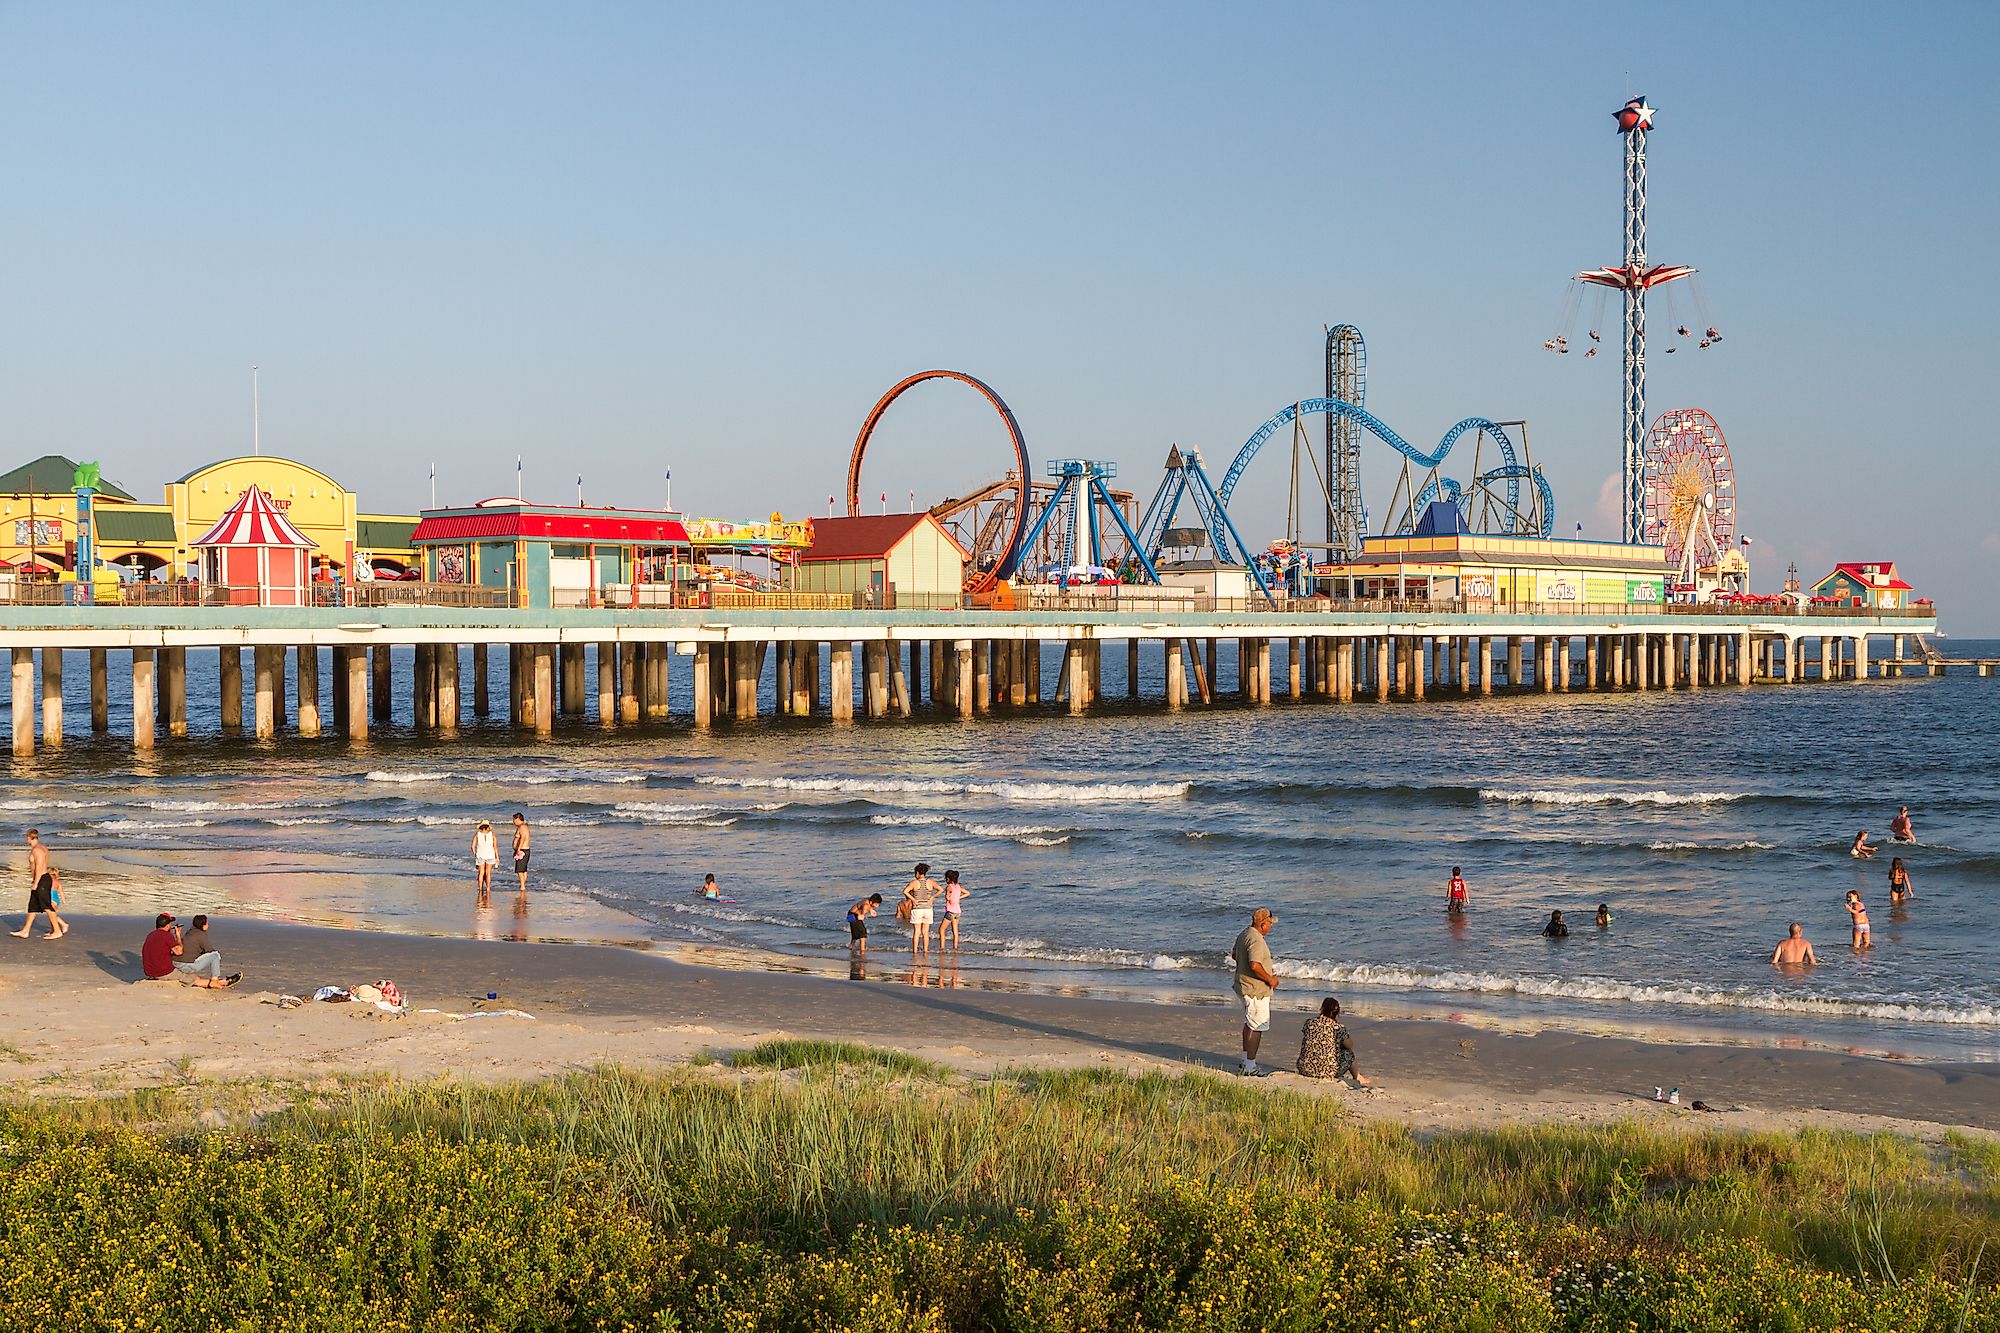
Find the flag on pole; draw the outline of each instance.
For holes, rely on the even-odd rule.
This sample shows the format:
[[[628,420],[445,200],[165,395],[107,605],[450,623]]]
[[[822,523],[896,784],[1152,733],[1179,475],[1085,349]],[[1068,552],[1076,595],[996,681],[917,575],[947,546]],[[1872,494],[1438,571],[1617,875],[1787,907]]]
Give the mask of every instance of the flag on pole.
[[[1752,544],[1752,538],[1746,535],[1740,538],[1740,542],[1742,546],[1747,547]]]
[[[1583,532],[1583,526],[1580,521],[1576,525],[1576,532],[1579,538],[1581,537]]]

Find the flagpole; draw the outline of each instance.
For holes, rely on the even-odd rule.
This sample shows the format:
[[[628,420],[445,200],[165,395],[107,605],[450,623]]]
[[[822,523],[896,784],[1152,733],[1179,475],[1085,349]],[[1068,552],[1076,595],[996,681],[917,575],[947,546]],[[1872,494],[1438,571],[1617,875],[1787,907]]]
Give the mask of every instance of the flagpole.
[[[436,463],[432,462],[430,470],[431,494],[431,509],[437,509],[437,472]]]
[[[253,395],[253,456],[261,456],[260,397],[259,393],[258,364],[252,364]]]
[[[524,500],[523,462],[521,455],[517,455],[517,478],[516,495],[517,501]]]

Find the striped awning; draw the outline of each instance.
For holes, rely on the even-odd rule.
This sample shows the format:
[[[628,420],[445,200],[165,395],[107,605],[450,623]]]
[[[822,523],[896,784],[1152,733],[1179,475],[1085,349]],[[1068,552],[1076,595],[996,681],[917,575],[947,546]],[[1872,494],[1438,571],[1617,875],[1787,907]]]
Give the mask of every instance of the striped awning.
[[[270,498],[259,486],[252,484],[246,488],[238,500],[211,528],[207,533],[191,544],[196,547],[251,547],[314,548],[318,544],[306,537],[275,507]]]

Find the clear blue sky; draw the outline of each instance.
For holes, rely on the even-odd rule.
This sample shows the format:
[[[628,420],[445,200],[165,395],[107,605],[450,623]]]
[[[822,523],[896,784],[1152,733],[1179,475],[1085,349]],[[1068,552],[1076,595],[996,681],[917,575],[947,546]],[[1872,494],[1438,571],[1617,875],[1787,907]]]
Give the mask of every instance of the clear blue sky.
[[[679,507],[722,516],[825,510],[866,409],[897,378],[934,365],[979,374],[1011,401],[1035,455],[1116,458],[1125,484],[1149,495],[1168,444],[1199,445],[1217,467],[1281,404],[1319,392],[1322,325],[1353,321],[1370,339],[1370,407],[1424,445],[1463,415],[1525,418],[1558,494],[1559,530],[1613,535],[1600,497],[1618,462],[1618,364],[1544,353],[1571,272],[1619,258],[1619,147],[1609,114],[1630,91],[1661,108],[1651,148],[1651,256],[1698,265],[1722,347],[1653,358],[1651,407],[1706,406],[1730,437],[1760,587],[1846,559],[1897,559],[1958,635],[2000,632],[2000,472],[1988,402],[1997,351],[1991,231],[2000,203],[1985,117],[2000,20],[1994,6],[1421,6],[1342,14],[1333,6],[543,6],[1,5],[0,453],[7,465],[48,450],[94,460],[136,493],[249,444],[248,365],[262,365],[264,447],[324,466],[379,510],[425,504],[433,459],[447,503],[510,491],[515,454],[525,454],[531,496],[573,498],[579,470],[592,502],[656,503],[669,464]],[[871,452],[867,488],[930,499],[999,475],[1005,460],[992,418],[963,390],[928,385],[899,405]],[[1247,479],[1239,517],[1260,541],[1281,524],[1285,468],[1278,448]],[[1371,445],[1363,466],[1379,514],[1395,456]]]

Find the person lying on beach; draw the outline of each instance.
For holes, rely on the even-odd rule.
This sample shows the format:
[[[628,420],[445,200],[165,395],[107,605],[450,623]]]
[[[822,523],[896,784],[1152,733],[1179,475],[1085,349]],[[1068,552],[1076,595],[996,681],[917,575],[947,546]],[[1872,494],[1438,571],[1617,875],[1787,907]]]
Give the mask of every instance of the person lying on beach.
[[[1560,910],[1553,910],[1548,922],[1541,932],[1544,936],[1552,938],[1564,938],[1568,936],[1569,930]]]
[[[1897,815],[1890,822],[1890,832],[1892,840],[1899,843],[1915,843],[1915,839],[1912,822],[1907,806],[1901,806]]]
[[[1852,930],[1852,948],[1859,950],[1872,947],[1867,910],[1858,891],[1850,889],[1846,895],[1845,905],[1850,914]]]
[[[1788,936],[1777,945],[1771,960],[1772,965],[1780,968],[1789,967],[1814,966],[1817,962],[1816,955],[1810,942],[1804,938],[1802,923],[1792,922],[1789,927]]]
[[[1876,848],[1869,844],[1867,830],[1857,831],[1855,839],[1850,849],[1850,855],[1856,859],[1871,859],[1875,853]]]
[[[1358,1073],[1349,1034],[1339,1020],[1340,1006],[1336,997],[1325,997],[1319,1014],[1308,1019],[1303,1031],[1301,1048],[1296,1065],[1297,1073],[1306,1078],[1347,1080],[1357,1087],[1373,1087],[1373,1081]]]
[[[1896,856],[1892,861],[1889,878],[1892,905],[1900,905],[1915,898],[1913,885],[1902,858]]]

